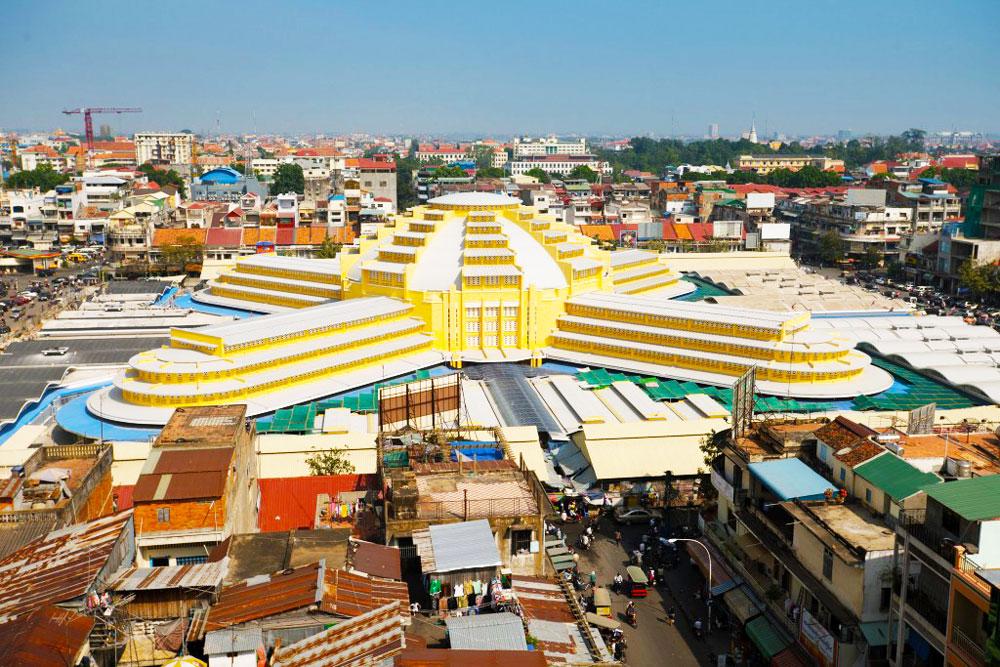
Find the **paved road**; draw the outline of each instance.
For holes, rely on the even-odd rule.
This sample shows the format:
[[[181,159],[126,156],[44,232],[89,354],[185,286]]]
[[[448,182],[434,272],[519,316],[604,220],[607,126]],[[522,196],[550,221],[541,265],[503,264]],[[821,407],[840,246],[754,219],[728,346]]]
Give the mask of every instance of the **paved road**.
[[[668,665],[672,667],[716,664],[709,659],[713,655],[727,652],[729,643],[728,633],[721,631],[713,633],[705,640],[698,640],[693,633],[691,624],[698,616],[704,619],[705,606],[694,596],[704,581],[700,573],[683,556],[677,569],[667,571],[666,582],[650,588],[648,598],[635,600],[638,613],[638,629],[633,629],[625,623],[624,611],[628,600],[625,596],[612,594],[613,616],[625,626],[627,646],[626,663],[630,665]],[[613,539],[614,527],[610,521],[602,522],[599,538],[589,551],[580,552],[579,568],[582,578],[592,570],[597,572],[598,585],[609,587],[616,572],[622,572],[629,563],[625,548],[636,545],[646,527],[623,527],[624,545],[618,546]],[[574,543],[580,530],[578,523],[564,528]],[[667,623],[667,612],[671,607],[677,609],[677,623],[672,626]]]

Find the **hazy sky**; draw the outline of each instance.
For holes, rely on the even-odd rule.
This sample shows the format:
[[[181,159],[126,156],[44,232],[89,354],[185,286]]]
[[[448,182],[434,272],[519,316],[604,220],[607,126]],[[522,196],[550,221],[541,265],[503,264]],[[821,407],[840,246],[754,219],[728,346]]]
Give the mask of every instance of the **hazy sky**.
[[[143,114],[95,117],[120,132],[140,130],[213,130],[220,119],[222,131],[449,133],[706,133],[708,124],[717,121],[723,134],[737,133],[756,115],[758,128],[795,134],[849,129],[889,133],[909,128],[1000,130],[1000,0],[878,2],[825,0],[673,2],[510,0],[504,2],[423,0],[370,2],[273,0],[144,2],[3,0],[0,11],[0,128],[82,128],[82,116],[62,116],[61,109],[82,106],[142,106]]]

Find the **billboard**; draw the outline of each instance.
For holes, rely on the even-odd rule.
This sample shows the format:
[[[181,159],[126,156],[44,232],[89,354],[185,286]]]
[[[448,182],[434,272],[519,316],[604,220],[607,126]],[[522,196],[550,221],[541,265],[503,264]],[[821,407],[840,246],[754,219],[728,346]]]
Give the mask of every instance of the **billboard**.
[[[461,406],[461,385],[459,372],[449,375],[380,387],[378,393],[379,431],[391,431],[405,428],[425,430],[458,426]]]
[[[936,403],[931,403],[910,411],[908,420],[907,433],[909,435],[929,434],[933,432],[933,428],[936,412]]]
[[[753,416],[754,402],[755,377],[756,367],[752,365],[732,386],[733,397],[732,408],[732,430],[733,438],[743,437],[749,432]]]
[[[746,194],[746,209],[773,209],[775,205],[775,197],[774,193],[765,193],[751,192]]]
[[[619,243],[622,248],[637,248],[638,236],[637,231],[633,230],[623,229],[619,232]]]

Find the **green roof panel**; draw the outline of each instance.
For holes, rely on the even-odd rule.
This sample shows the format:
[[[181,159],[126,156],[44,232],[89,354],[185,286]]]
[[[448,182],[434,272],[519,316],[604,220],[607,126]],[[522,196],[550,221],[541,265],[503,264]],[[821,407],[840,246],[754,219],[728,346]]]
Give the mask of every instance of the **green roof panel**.
[[[1000,475],[989,476],[966,479],[936,485],[926,490],[926,494],[970,522],[994,519],[1000,517]]]
[[[913,495],[931,485],[941,483],[941,479],[933,473],[921,471],[892,453],[887,452],[857,466],[854,470],[855,474],[859,475],[877,488],[888,494],[893,500],[900,501]]]
[[[783,637],[780,633],[768,620],[765,616],[761,615],[748,622],[745,627],[745,632],[761,652],[765,659],[769,660],[793,643],[788,639]]]

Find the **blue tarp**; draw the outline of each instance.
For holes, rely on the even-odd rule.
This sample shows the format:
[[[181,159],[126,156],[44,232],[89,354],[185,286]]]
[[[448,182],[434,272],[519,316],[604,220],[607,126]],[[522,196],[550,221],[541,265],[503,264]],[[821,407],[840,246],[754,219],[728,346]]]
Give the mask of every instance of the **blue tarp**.
[[[827,489],[835,488],[834,484],[825,479],[796,457],[748,464],[751,474],[758,478],[762,484],[781,500],[799,499],[806,500],[822,500]]]

